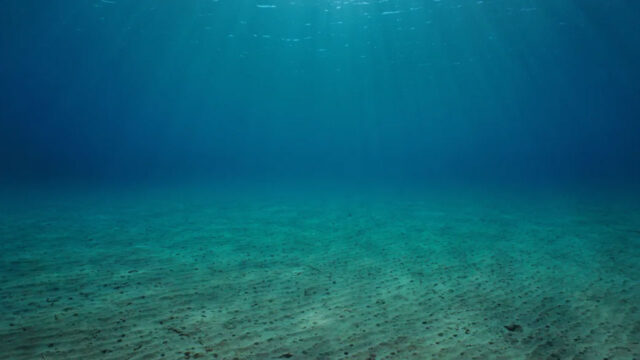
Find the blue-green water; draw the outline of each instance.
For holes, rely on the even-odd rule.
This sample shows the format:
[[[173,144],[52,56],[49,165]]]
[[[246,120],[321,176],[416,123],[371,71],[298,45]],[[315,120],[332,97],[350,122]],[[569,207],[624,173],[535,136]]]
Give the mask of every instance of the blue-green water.
[[[0,352],[8,359],[432,359],[639,359],[640,353],[640,87],[640,2],[629,0],[202,0],[176,1],[142,0],[35,1],[0,0],[0,309]]]
[[[636,183],[640,175],[639,69],[640,51],[640,5],[635,1],[534,1],[530,0],[488,1],[447,0],[437,1],[203,1],[170,2],[144,1],[59,1],[43,4],[38,1],[2,1],[2,176],[7,179],[126,180],[206,179],[317,179],[379,181],[390,179],[423,183],[431,181],[506,182],[574,181],[580,183],[597,180]]]

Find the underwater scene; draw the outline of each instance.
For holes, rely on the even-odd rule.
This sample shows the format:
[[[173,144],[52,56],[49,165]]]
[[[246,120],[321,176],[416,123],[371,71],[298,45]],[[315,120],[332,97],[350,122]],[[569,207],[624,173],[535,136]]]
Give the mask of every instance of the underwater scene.
[[[640,0],[0,0],[0,360],[126,359],[309,360],[455,359],[640,360]]]

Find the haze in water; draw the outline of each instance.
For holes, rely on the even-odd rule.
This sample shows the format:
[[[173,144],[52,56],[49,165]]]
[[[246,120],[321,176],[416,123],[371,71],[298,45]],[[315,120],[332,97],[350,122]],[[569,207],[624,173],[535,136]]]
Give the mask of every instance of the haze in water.
[[[640,359],[640,12],[640,2],[631,0],[141,0],[0,0],[0,310],[0,353],[8,359],[363,359]]]

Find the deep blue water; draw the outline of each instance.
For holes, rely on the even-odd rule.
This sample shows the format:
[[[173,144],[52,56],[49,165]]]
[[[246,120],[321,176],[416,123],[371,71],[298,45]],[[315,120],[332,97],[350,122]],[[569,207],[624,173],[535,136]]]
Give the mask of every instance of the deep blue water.
[[[2,180],[15,183],[64,182],[139,183],[175,181],[331,181],[337,183],[415,183],[564,184],[635,184],[640,178],[640,2],[632,0],[455,0],[325,1],[313,0],[71,1],[4,0],[0,2],[0,168]]]

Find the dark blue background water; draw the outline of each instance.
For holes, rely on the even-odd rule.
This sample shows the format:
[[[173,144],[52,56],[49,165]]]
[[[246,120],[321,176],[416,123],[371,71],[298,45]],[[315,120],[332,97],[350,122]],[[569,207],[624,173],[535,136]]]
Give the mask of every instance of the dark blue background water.
[[[156,0],[66,1],[4,0],[0,2],[0,165],[3,180],[15,182],[38,181],[164,182],[170,179],[215,181],[294,180],[361,181],[531,183],[635,183],[640,178],[640,2],[633,0],[459,0],[337,1],[225,0],[160,1]]]

